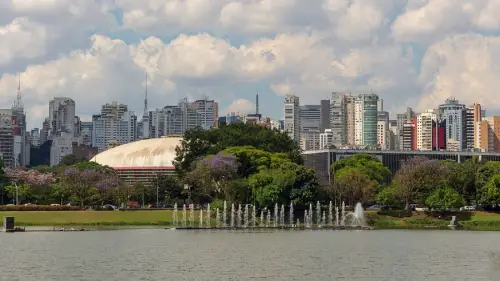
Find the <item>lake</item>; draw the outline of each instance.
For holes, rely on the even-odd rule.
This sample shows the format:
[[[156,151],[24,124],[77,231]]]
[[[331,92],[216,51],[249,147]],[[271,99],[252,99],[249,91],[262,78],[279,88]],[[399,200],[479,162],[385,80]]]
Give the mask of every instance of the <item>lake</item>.
[[[1,280],[220,280],[357,280],[500,280],[500,232],[374,230],[376,231],[210,231],[147,229],[133,230],[76,232],[32,232],[9,234],[0,232],[0,262],[2,270]]]

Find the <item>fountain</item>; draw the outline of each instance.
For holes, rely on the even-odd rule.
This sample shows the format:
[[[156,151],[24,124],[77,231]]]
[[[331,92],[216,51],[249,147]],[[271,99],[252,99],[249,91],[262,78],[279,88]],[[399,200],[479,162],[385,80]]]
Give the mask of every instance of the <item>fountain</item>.
[[[224,200],[223,209],[222,226],[222,227],[226,227],[227,225],[226,226],[227,220],[227,202],[225,201]]]
[[[273,221],[274,227],[277,227],[278,221],[278,205],[276,202],[274,210],[274,223]]]
[[[321,211],[321,205],[319,201],[317,201],[316,210],[317,214],[316,223],[318,226],[321,226],[321,217],[322,219],[321,214],[322,214]]]
[[[232,228],[234,228],[235,224],[234,219],[235,221],[234,213],[235,215],[235,209],[234,202],[231,206],[231,211],[230,226]]]
[[[237,216],[237,227],[241,227],[242,215],[242,211],[241,204],[238,205]]]
[[[361,203],[358,202],[355,207],[354,212],[350,212],[344,215],[343,216],[343,221],[340,223],[344,226],[355,227],[364,226],[366,225],[364,217],[364,210]]]
[[[207,207],[207,220],[206,218],[207,223],[207,227],[211,227],[211,211],[210,204],[208,204]]]
[[[284,227],[285,223],[285,207],[282,203],[280,214],[280,226],[283,227]]]
[[[335,217],[335,226],[338,227],[339,225],[339,209],[337,205],[335,208],[335,214],[336,212]]]
[[[193,227],[194,219],[194,204],[190,204],[189,206],[190,210],[189,220],[190,224],[190,227]]]
[[[256,226],[256,207],[257,206],[253,205],[252,216],[252,222],[254,229]]]
[[[248,204],[245,204],[244,215],[244,226],[245,228],[249,226],[249,221]]]
[[[329,208],[328,223],[329,226],[332,226],[333,222],[333,208],[332,201],[330,201],[329,204]]]
[[[217,228],[220,227],[220,219],[219,208],[216,208],[216,226]]]
[[[186,204],[184,204],[183,207],[182,215],[183,217],[183,227],[186,227],[186,219],[187,221],[186,216]]]
[[[371,229],[366,223],[363,207],[361,203],[356,204],[354,209],[351,213],[343,201],[340,206],[334,206],[331,200],[325,208],[321,208],[321,203],[317,201],[315,209],[311,203],[304,211],[302,225],[300,219],[294,216],[294,204],[291,202],[289,206],[289,210],[286,210],[287,205],[275,203],[273,208],[262,208],[259,215],[256,205],[246,204],[230,203],[229,207],[226,201],[223,208],[214,208],[214,215],[215,223],[213,223],[211,205],[208,203],[206,209],[200,208],[197,215],[193,204],[182,204],[182,218],[181,216],[178,204],[174,204],[172,219],[172,228],[183,229],[208,229],[225,227],[238,228],[296,228],[300,227],[311,229]],[[227,212],[230,212],[230,218],[228,218]]]
[[[308,216],[307,220],[308,218],[308,227],[311,227],[313,223],[313,208],[311,203],[309,206]]]
[[[346,215],[345,210],[345,204],[343,201],[341,206],[342,210],[341,216],[342,214],[341,226],[346,226],[344,225],[345,217],[345,213]]]
[[[178,210],[177,203],[174,204],[173,217],[173,226],[174,224],[177,228],[178,224]]]

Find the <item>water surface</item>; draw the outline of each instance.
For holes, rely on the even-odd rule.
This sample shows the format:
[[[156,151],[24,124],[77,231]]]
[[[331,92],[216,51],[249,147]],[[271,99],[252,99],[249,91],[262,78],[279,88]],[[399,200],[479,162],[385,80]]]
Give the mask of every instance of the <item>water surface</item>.
[[[358,280],[500,280],[500,235],[496,232],[433,231],[402,231],[398,230],[376,231],[246,231],[193,231],[150,229],[83,232],[31,232],[11,234],[0,233],[0,261],[2,268],[1,280],[212,280]]]

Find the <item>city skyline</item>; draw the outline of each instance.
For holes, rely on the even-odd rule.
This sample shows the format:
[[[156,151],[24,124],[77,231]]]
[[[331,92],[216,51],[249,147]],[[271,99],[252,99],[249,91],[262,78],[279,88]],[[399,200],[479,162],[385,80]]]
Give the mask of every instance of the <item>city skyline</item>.
[[[374,92],[384,99],[386,110],[393,114],[410,105],[418,112],[436,106],[438,102],[452,95],[465,104],[476,102],[488,106],[491,113],[500,108],[500,100],[495,97],[500,71],[496,67],[500,54],[500,25],[494,14],[496,1],[457,0],[453,1],[407,1],[325,0],[304,2],[284,0],[281,6],[261,1],[215,0],[208,5],[191,5],[192,0],[180,1],[116,1],[106,0],[84,1],[30,1],[28,5],[12,0],[2,1],[0,16],[1,43],[0,68],[0,108],[9,108],[16,96],[17,73],[21,73],[25,108],[29,116],[28,125],[43,119],[46,114],[45,103],[53,97],[70,97],[78,104],[77,114],[87,120],[95,111],[94,105],[116,100],[127,104],[137,113],[142,109],[144,72],[149,73],[149,104],[172,104],[184,97],[194,100],[207,95],[220,102],[220,112],[254,109],[253,97],[258,92],[262,101],[260,111],[280,120],[281,114],[274,116],[285,94],[296,94],[305,105],[326,98],[331,91],[350,91],[357,94]]]

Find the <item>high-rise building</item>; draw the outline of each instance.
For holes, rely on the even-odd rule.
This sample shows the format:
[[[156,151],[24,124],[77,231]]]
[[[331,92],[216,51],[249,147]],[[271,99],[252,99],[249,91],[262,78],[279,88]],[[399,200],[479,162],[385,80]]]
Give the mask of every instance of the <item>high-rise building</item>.
[[[360,94],[355,103],[355,145],[372,146],[377,146],[377,120],[378,114],[377,112],[378,96],[374,94]]]
[[[30,133],[31,146],[35,147],[39,147],[40,145],[40,132],[39,128],[35,128],[31,130]]]
[[[86,145],[87,146],[92,146],[93,126],[93,122],[88,122],[85,121],[81,122],[81,127],[80,136],[82,140],[82,144]]]
[[[314,150],[320,150],[320,134],[319,130],[311,130],[309,131],[305,131],[301,132],[300,137],[300,146],[301,150],[305,151]]]
[[[438,111],[434,110],[428,110],[421,113],[417,116],[417,149],[423,151],[429,151],[433,150],[433,123],[437,121],[438,117]]]
[[[49,117],[50,131],[50,135],[59,135],[63,132],[73,134],[74,132],[75,106],[75,102],[71,98],[65,97],[55,97],[49,104]]]
[[[467,150],[471,150],[475,148],[477,146],[476,139],[476,135],[478,130],[477,127],[483,116],[482,113],[481,105],[479,104],[474,103],[474,104],[467,108],[466,111],[466,146]]]
[[[460,104],[456,99],[451,98],[446,100],[444,104],[439,105],[439,113],[441,118],[446,120],[446,135],[447,146],[448,148],[448,140],[452,141],[455,147],[457,142],[459,151],[466,150],[467,146],[466,131],[467,133],[466,120],[466,107],[464,104]]]
[[[292,95],[286,95],[284,102],[284,131],[287,132],[291,139],[295,140],[296,142],[300,144],[300,130],[301,126],[300,121],[300,106],[299,97]]]
[[[299,107],[300,109],[300,114],[299,112],[300,120],[300,130],[301,132],[308,131],[320,131],[322,122],[321,117],[322,117],[321,110],[321,106],[319,105],[304,105]]]
[[[40,131],[40,145],[43,145],[48,139],[50,131],[50,119],[46,117],[42,124],[42,128]]]
[[[475,141],[476,145],[474,148],[479,149],[483,152],[489,152],[494,151],[494,137],[493,128],[490,127],[490,124],[495,124],[494,119],[494,117],[490,117],[492,120],[492,122],[488,122],[488,118],[482,118],[482,120],[477,123],[476,128],[476,137]]]
[[[29,136],[26,131],[26,116],[24,111],[24,107],[22,99],[21,84],[20,74],[19,78],[17,90],[17,96],[12,107],[12,123],[14,139],[14,150],[15,166],[28,166],[30,161],[29,152],[30,149]]]
[[[389,118],[389,113],[385,111],[378,111],[377,124],[377,146],[382,149],[386,150],[390,149],[390,139]]]
[[[16,164],[14,152],[14,138],[12,120],[12,109],[0,109],[0,155],[3,161],[4,167],[14,167]]]
[[[206,98],[201,100],[197,100],[191,103],[191,108],[197,110],[201,117],[201,129],[208,130],[216,127],[219,115],[218,110],[218,104],[216,101]]]
[[[405,150],[403,147],[403,128],[405,123],[406,125],[409,121],[410,123],[411,118],[415,117],[415,114],[412,109],[408,107],[406,113],[396,115],[396,119],[397,129],[395,133],[396,137],[395,138],[395,143],[394,145],[396,150]]]
[[[321,133],[320,136],[320,149],[329,149],[333,144],[333,136],[332,129],[325,129],[324,133]]]
[[[320,132],[324,133],[326,129],[330,129],[331,128],[330,123],[330,100],[321,100],[320,104],[321,110],[321,123]]]
[[[99,152],[105,151],[107,149],[111,146],[124,144],[136,141],[137,116],[132,111],[128,111],[122,114],[121,118],[117,118],[117,114],[96,115],[93,119],[92,146],[97,147]]]
[[[330,106],[330,126],[331,128],[330,133],[332,138],[331,143],[336,146],[340,146],[348,143],[348,137],[347,135],[348,131],[347,108],[347,97],[348,93],[338,93],[334,92],[331,99]]]
[[[355,107],[356,97],[351,95],[350,93],[344,97],[347,99],[345,100],[346,104],[346,111],[347,139],[347,144],[350,145],[355,145]]]

